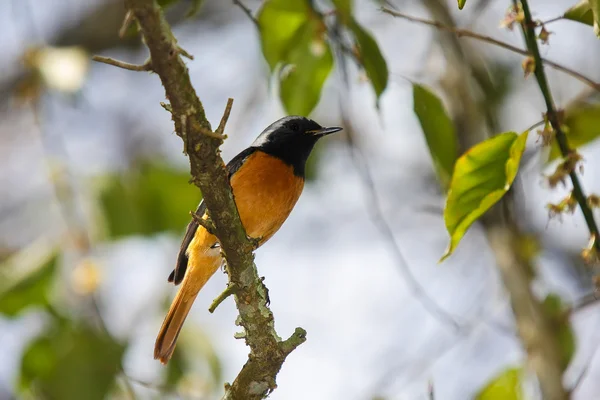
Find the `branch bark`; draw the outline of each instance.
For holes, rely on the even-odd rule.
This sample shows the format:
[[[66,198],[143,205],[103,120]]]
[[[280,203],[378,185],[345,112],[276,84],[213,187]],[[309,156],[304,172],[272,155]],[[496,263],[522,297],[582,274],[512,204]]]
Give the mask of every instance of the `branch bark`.
[[[152,69],[160,78],[170,103],[170,109],[177,134],[184,141],[184,152],[189,156],[192,181],[201,191],[227,264],[226,268],[230,284],[237,287],[234,297],[240,316],[240,324],[245,330],[245,340],[250,349],[248,360],[232,384],[227,384],[224,399],[263,399],[276,387],[275,379],[288,354],[305,341],[306,332],[299,327],[289,339],[281,341],[274,328],[274,317],[267,305],[267,290],[258,275],[253,256],[254,244],[247,236],[239,217],[227,175],[225,164],[219,154],[219,147],[223,141],[223,131],[231,105],[230,100],[219,128],[213,132],[205,114],[204,108],[191,83],[187,68],[180,55],[188,55],[180,48],[155,0],[125,0],[126,7],[138,21],[145,42],[149,50]]]
[[[531,267],[526,260],[518,256],[517,243],[518,233],[508,228],[498,227],[489,231],[488,238],[496,256],[498,266],[504,285],[509,293],[512,307],[515,317],[519,334],[528,356],[529,363],[537,375],[542,393],[542,398],[546,400],[569,400],[569,394],[564,388],[562,382],[563,371],[561,362],[560,343],[549,319],[546,315],[540,303],[530,290],[531,272]]]

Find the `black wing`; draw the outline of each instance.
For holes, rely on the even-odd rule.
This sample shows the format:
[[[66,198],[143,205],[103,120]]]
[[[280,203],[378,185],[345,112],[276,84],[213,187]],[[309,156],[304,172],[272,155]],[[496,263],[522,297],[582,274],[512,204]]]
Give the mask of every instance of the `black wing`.
[[[188,262],[187,249],[195,234],[199,226],[199,225],[193,218],[188,225],[178,254],[176,266],[169,276],[167,281],[172,282],[176,285],[180,284],[184,278]],[[253,147],[249,147],[236,156],[227,164],[228,176],[230,180],[233,174],[238,171],[248,157],[258,149]],[[204,201],[202,199],[195,213],[200,217],[206,212],[206,207]]]

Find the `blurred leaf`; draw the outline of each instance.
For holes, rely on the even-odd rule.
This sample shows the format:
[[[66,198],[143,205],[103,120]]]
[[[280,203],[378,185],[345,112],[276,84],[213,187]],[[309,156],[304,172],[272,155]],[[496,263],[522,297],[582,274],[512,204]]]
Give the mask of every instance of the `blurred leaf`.
[[[520,400],[524,399],[521,378],[521,370],[516,368],[512,368],[506,370],[496,377],[476,396],[476,400]]]
[[[386,62],[381,52],[377,43],[371,35],[358,24],[355,20],[351,20],[349,27],[353,32],[357,42],[359,50],[359,59],[372,85],[378,99],[387,86],[388,80],[388,70]]]
[[[528,133],[527,131],[519,135],[514,132],[506,132],[484,141],[472,147],[456,161],[444,212],[444,218],[447,229],[450,235],[450,242],[446,251],[440,261],[446,259],[454,250],[472,223],[503,197],[510,187],[517,173],[521,157],[525,148]]]
[[[294,44],[288,49],[286,71],[282,71],[280,86],[280,96],[288,114],[307,116],[312,111],[319,101],[322,87],[333,67],[333,57],[328,44],[324,39],[324,29],[322,20],[310,19],[298,29],[293,40]]]
[[[187,18],[190,18],[196,15],[200,10],[200,9],[204,2],[204,0],[191,0],[191,5],[186,15]]]
[[[157,0],[158,5],[162,8],[165,9],[176,3],[181,0]]]
[[[566,132],[569,143],[572,148],[578,148],[592,141],[600,136],[600,104],[586,105],[573,108],[566,108],[563,124],[568,128]],[[548,162],[552,161],[561,155],[556,140],[553,140],[551,146]]]
[[[346,25],[350,22],[352,10],[352,0],[332,0],[333,3],[336,9],[337,13],[340,17],[342,21],[342,23]]]
[[[594,22],[593,24],[594,28],[594,32],[598,38],[599,36],[600,38],[600,0],[588,0],[593,14],[593,18]]]
[[[563,371],[566,369],[574,354],[576,347],[575,335],[566,316],[566,308],[562,303],[560,297],[554,294],[549,294],[545,299],[542,305],[547,316],[551,319],[553,326],[553,331],[556,332],[560,346]]]
[[[167,365],[166,372],[166,383],[168,387],[174,388],[178,383],[184,375],[186,370],[188,369],[188,363],[187,363],[180,347],[176,347],[172,357]]]
[[[318,141],[313,150],[310,154],[307,160],[305,168],[305,182],[312,182],[316,180],[318,175],[320,162],[324,153],[324,148],[325,144],[324,141]]]
[[[61,47],[35,47],[27,50],[23,57],[23,62],[27,68],[36,71],[41,78],[45,86],[50,89],[65,93],[76,93],[83,87],[88,73],[90,61],[90,56],[84,48],[79,46]]]
[[[588,0],[582,0],[574,6],[568,9],[563,15],[564,18],[578,22],[593,26],[594,22],[593,12],[592,11]]]
[[[458,7],[461,11],[464,7],[466,2],[466,0],[458,0]]]
[[[120,370],[121,360],[125,347],[107,336],[89,328],[75,327],[68,323],[63,321],[52,325],[49,331],[44,335],[33,341],[26,349],[22,358],[21,364],[20,387],[22,391],[32,390],[41,397],[50,399],[73,400],[103,400],[111,388],[116,375]]]
[[[188,183],[190,174],[162,165],[152,164],[145,164],[137,171],[129,171],[124,175],[108,175],[106,185],[101,189],[100,200],[111,237],[119,237],[127,235],[140,234],[148,235],[164,231],[180,232],[190,219],[189,211],[195,209],[201,198],[199,190]]]
[[[440,99],[426,87],[418,84],[413,84],[413,108],[419,120],[429,148],[438,177],[443,188],[447,188],[449,183],[457,156],[458,150],[458,142],[453,122],[447,114],[445,109]]]
[[[356,20],[352,18],[352,4],[351,0],[333,0],[341,22],[351,30],[354,36],[357,47],[357,56],[369,79],[378,99],[387,86],[388,78],[388,70],[386,62],[381,52],[377,43],[374,39]]]
[[[291,42],[299,29],[306,24],[311,10],[306,0],[266,0],[258,14],[257,18],[260,27],[261,43],[264,56],[272,71],[281,62],[286,60],[286,56],[290,48],[294,48],[297,44]]]
[[[9,317],[14,317],[27,308],[33,306],[43,306],[47,305],[51,287],[56,269],[57,260],[57,256],[55,255],[41,267],[36,272],[5,292],[0,293],[0,313]]]

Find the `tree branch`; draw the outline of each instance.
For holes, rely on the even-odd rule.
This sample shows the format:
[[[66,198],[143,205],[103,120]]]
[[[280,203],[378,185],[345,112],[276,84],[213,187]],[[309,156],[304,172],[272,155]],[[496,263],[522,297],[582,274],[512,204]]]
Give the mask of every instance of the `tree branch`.
[[[567,138],[563,130],[559,116],[554,103],[543,67],[543,60],[540,54],[534,27],[535,27],[527,1],[528,0],[520,0],[523,9],[524,19],[521,23],[522,32],[528,49],[535,62],[535,67],[534,74],[544,98],[547,110],[547,117],[555,133],[555,138],[562,156],[566,158],[572,155],[574,151],[569,145]],[[593,213],[587,202],[587,197],[584,192],[574,167],[569,173],[573,188],[572,192],[582,212],[591,235],[595,237],[594,246],[598,254],[600,254],[600,232],[594,218]],[[513,0],[514,7],[518,7],[518,0]]]
[[[150,52],[153,70],[160,78],[170,103],[170,108],[177,135],[181,137],[189,157],[192,181],[201,191],[227,263],[229,282],[238,288],[234,297],[240,316],[241,325],[245,330],[246,343],[250,348],[249,358],[232,385],[226,385],[225,399],[262,399],[276,388],[275,378],[287,356],[294,348],[305,341],[305,332],[299,327],[289,340],[282,341],[274,330],[274,318],[266,303],[266,289],[257,273],[253,255],[254,243],[247,236],[239,217],[232,193],[224,163],[219,154],[218,148],[223,142],[221,135],[231,104],[227,108],[220,127],[213,137],[204,133],[212,131],[201,102],[192,86],[187,68],[180,55],[188,56],[180,48],[155,0],[125,0],[125,5],[139,23],[145,42]]]
[[[541,305],[530,290],[531,267],[526,260],[519,257],[517,247],[518,233],[504,227],[499,227],[490,230],[488,237],[495,254],[504,285],[509,293],[512,307],[520,337],[528,356],[529,363],[537,375],[542,393],[542,398],[546,400],[567,400],[569,397],[562,384],[563,369],[562,369],[559,339]]]
[[[470,30],[457,28],[445,25],[437,21],[433,21],[411,16],[383,7],[381,9],[384,13],[413,22],[431,26],[441,30],[447,31],[455,34],[459,37],[466,37],[471,38],[497,46],[522,55],[528,56],[529,52],[509,44],[487,36],[479,34]],[[600,91],[600,84],[578,72],[546,59],[540,57],[540,60],[547,65],[557,70],[565,73],[587,85],[597,91]]]

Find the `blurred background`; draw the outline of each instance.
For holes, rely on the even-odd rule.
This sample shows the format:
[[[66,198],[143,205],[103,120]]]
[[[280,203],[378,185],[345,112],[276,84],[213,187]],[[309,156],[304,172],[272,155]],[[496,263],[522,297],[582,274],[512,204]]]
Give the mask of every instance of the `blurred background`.
[[[0,399],[152,399],[156,398],[217,399],[245,362],[248,350],[242,341],[234,339],[236,310],[230,298],[211,315],[207,307],[226,285],[226,276],[218,272],[201,292],[184,327],[174,358],[166,368],[152,358],[155,336],[176,289],[167,283],[189,215],[202,197],[189,180],[189,165],[168,113],[159,106],[165,95],[156,74],[127,71],[89,60],[94,53],[142,64],[148,53],[135,31],[120,39],[118,33],[125,14],[122,0],[3,0],[0,9]],[[508,299],[497,273],[495,257],[486,239],[484,223],[474,223],[452,257],[438,265],[448,241],[442,215],[444,200],[418,119],[413,112],[412,81],[426,84],[442,97],[459,135],[461,151],[493,134],[507,130],[522,131],[542,119],[543,100],[534,80],[523,78],[522,56],[469,39],[463,39],[381,13],[379,1],[354,1],[354,17],[374,36],[388,65],[389,82],[378,103],[366,76],[351,62],[337,59],[311,117],[323,125],[344,125],[345,132],[322,141],[309,162],[309,179],[298,205],[280,232],[256,253],[256,263],[268,286],[278,334],[288,337],[298,325],[308,330],[308,341],[291,354],[279,375],[272,399],[471,399],[504,370],[524,367],[526,356],[517,335]],[[196,58],[187,62],[194,86],[215,126],[229,96],[235,99],[222,155],[226,161],[245,148],[267,125],[286,114],[263,55],[256,26],[233,1],[178,1],[165,10],[180,45]],[[549,188],[541,176],[553,171],[532,134],[513,192],[518,222],[536,243],[534,290],[538,295],[557,293],[566,304],[576,304],[593,293],[589,270],[580,260],[579,251],[586,246],[588,232],[580,212],[550,221],[545,204],[563,199],[569,187]],[[464,27],[523,48],[520,30],[499,28],[509,4],[508,0],[473,0],[459,13],[454,0],[394,1],[390,4],[404,13]],[[577,350],[565,375],[565,386],[575,388],[573,399],[600,399],[600,309],[591,301],[570,316]],[[600,46],[590,27],[562,19],[549,25],[550,43],[542,47],[543,56],[599,81]],[[546,69],[558,106],[598,101],[589,87],[565,74]],[[588,192],[600,192],[600,144],[591,142],[580,150],[585,159],[582,181]],[[545,21],[560,15],[575,1],[531,0],[534,17]],[[528,399],[540,396],[531,380],[524,381]],[[246,0],[245,5],[255,13],[262,3]],[[193,17],[186,16],[193,6],[200,7]]]

